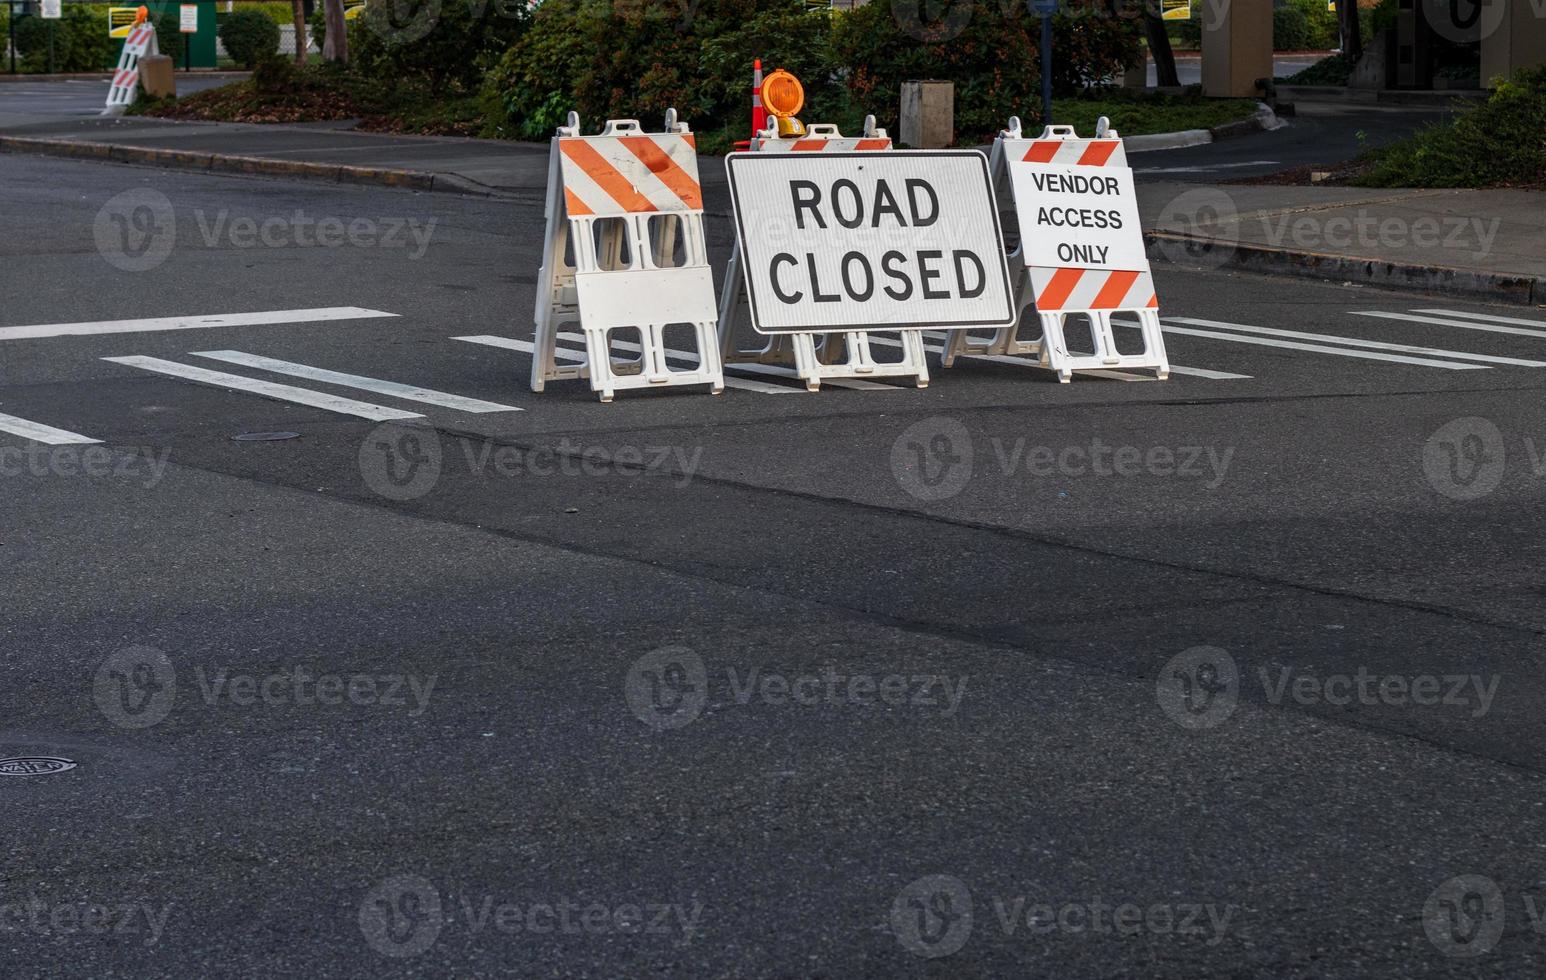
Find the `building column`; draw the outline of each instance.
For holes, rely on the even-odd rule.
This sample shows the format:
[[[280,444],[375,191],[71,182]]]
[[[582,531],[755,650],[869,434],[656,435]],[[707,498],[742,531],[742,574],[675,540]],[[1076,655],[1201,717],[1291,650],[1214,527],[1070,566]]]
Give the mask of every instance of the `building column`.
[[[1546,4],[1524,0],[1478,0],[1485,6],[1496,8],[1484,11],[1480,21],[1482,29],[1481,48],[1481,83],[1487,87],[1495,77],[1506,77],[1516,70],[1546,63]]]
[[[1256,80],[1273,76],[1273,0],[1198,0],[1202,6],[1202,81],[1204,95],[1212,97],[1250,97],[1257,94]]]

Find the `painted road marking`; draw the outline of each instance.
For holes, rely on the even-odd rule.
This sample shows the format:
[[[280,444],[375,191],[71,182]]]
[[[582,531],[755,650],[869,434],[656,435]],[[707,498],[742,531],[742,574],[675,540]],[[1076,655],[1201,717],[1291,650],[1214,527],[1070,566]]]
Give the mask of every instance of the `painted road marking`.
[[[1375,350],[1381,350],[1420,355],[1447,357],[1513,366],[1532,367],[1546,367],[1546,361],[1539,361],[1388,343],[1335,336],[1184,317],[1164,317],[1163,321],[1197,326],[1233,330],[1257,334],[1307,340],[1323,341]]]
[[[1432,314],[1446,316],[1457,316],[1475,320],[1506,324],[1511,324],[1546,328],[1546,321],[1542,321],[1519,318],[1441,309],[1420,309],[1412,312],[1424,314]]]
[[[355,307],[335,307],[216,315],[67,323],[0,327],[0,340],[32,339],[65,336],[80,336],[216,328],[220,327],[280,324],[373,318],[397,317],[397,314]]]
[[[252,393],[267,397],[376,421],[398,420],[424,417],[418,414],[375,405],[288,385],[273,383],[186,365],[153,357],[139,356],[101,358],[107,361],[214,386]]]
[[[338,372],[232,350],[192,352],[192,355],[310,380],[369,391],[390,396],[470,413],[486,413],[524,411],[520,408],[398,383]]]
[[[490,335],[455,337],[451,339],[512,350],[533,355],[534,347],[532,342]],[[748,379],[727,377],[724,384],[728,387],[768,394],[778,394],[793,393],[802,390]],[[559,347],[556,354],[570,360],[585,361],[588,355],[580,351],[572,351]],[[727,365],[727,367],[740,367],[743,365]]]
[[[1539,338],[1546,338],[1546,331],[1527,329],[1523,327],[1496,325],[1490,323],[1472,322],[1446,318],[1439,318],[1406,313],[1393,313],[1377,311],[1351,311],[1352,315],[1372,317],[1415,323],[1455,327],[1466,329]]]
[[[1170,373],[1216,380],[1250,380],[1253,376],[1208,369],[1182,366],[1170,364]],[[995,361],[1023,366],[1028,363],[1036,363],[1026,358],[1015,357],[1007,355],[972,355],[962,354],[961,357],[970,357]],[[1081,371],[1080,374],[1090,374],[1104,377],[1117,375],[1119,380],[1139,380],[1152,381],[1156,378],[1102,369],[1098,371]],[[1112,319],[1114,325],[1138,329],[1141,325],[1135,322]],[[945,333],[931,331],[925,331],[925,337],[943,341]],[[929,350],[938,353],[943,349],[938,346],[928,346]]]
[[[1223,333],[1162,324],[1164,332],[1252,345],[1330,354],[1341,356],[1455,370],[1484,370],[1489,369],[1486,365],[1421,359],[1413,357],[1346,348],[1341,348],[1238,334]]]
[[[50,445],[75,445],[98,444],[102,441],[75,433],[34,422],[11,415],[0,413],[0,432],[5,432],[37,442]]]

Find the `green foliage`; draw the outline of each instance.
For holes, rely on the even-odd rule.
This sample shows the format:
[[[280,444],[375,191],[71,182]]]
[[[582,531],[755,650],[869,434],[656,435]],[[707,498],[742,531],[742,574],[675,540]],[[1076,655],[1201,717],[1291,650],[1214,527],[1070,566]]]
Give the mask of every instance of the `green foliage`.
[[[361,73],[388,85],[421,81],[437,94],[453,89],[475,91],[492,63],[526,33],[531,20],[530,10],[522,0],[367,0],[366,9],[350,27],[350,60]]]
[[[1333,54],[1283,80],[1288,84],[1332,86],[1346,86],[1350,77],[1353,65],[1351,58],[1342,54]]]
[[[59,72],[80,72],[99,71],[112,66],[123,41],[108,38],[105,6],[68,5],[63,7],[61,20],[54,21],[54,69]],[[47,72],[48,66],[49,22],[35,16],[24,16],[16,19],[18,67],[23,72]]]
[[[1273,44],[1275,50],[1284,51],[1305,50],[1311,47],[1310,39],[1311,35],[1309,20],[1303,11],[1295,7],[1284,7],[1273,10]]]
[[[1366,159],[1369,168],[1353,182],[1362,186],[1451,187],[1483,187],[1501,185],[1539,185],[1546,182],[1546,66],[1520,71],[1499,85],[1487,102],[1449,121],[1429,127],[1410,138],[1373,152]]]
[[[960,140],[974,142],[991,138],[1012,114],[1028,115],[1040,104],[1039,25],[1020,2],[966,3],[962,0],[928,25],[918,16],[922,0],[897,0],[893,3],[874,2],[835,19],[832,45],[835,63],[853,66],[847,80],[855,101],[875,113],[884,126],[896,126],[903,80],[940,79],[954,82],[955,127]],[[1137,56],[1141,22],[1136,18],[1109,16],[1103,3],[1075,0],[1064,4],[1054,19],[1052,81],[1055,94],[1068,95],[1120,75]]]
[[[237,10],[226,17],[219,27],[219,38],[227,52],[236,63],[250,69],[277,52],[280,41],[279,27],[267,14],[257,10]]]
[[[652,4],[636,0],[546,0],[538,7],[530,30],[489,73],[483,89],[490,134],[526,138],[546,138],[572,108],[591,126],[607,118],[637,118],[651,123],[672,106],[705,137],[699,143],[706,148],[751,134],[749,91],[753,58],[761,56],[768,71],[781,66],[801,77],[808,96],[807,119],[843,100],[827,57],[827,13],[809,10],[800,0],[688,0],[667,4]]]
[[[784,67],[802,80],[807,97],[804,121],[835,123],[853,131],[870,111],[884,124],[895,126],[902,80],[947,78],[956,84],[957,130],[967,139],[993,133],[1012,113],[1023,112],[1039,100],[1034,25],[1020,0],[954,0],[954,6],[937,9],[919,0],[880,0],[848,12],[813,10],[800,0],[703,0],[656,5],[639,0],[546,0],[537,9],[531,29],[487,76],[483,93],[490,135],[546,138],[573,108],[590,127],[607,118],[653,119],[673,105],[700,134],[700,146],[710,153],[750,134],[749,86],[753,59],[760,57],[766,70]],[[1103,2],[1076,0],[1057,21],[1056,88],[1066,94],[1118,73],[1137,55],[1137,20],[1107,16]]]

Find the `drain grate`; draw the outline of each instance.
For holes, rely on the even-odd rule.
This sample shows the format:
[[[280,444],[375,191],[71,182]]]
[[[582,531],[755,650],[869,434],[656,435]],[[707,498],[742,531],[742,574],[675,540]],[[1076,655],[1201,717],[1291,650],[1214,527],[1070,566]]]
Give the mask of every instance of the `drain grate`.
[[[18,757],[14,758],[0,759],[0,776],[28,776],[57,774],[74,769],[77,764],[72,760],[50,757]]]

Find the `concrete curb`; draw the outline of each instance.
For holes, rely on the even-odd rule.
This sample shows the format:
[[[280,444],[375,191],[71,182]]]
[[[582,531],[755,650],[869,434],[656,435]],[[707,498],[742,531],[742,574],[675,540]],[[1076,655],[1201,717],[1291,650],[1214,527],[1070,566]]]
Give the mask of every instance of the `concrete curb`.
[[[1212,267],[1222,266],[1261,273],[1358,283],[1391,288],[1405,288],[1526,305],[1546,303],[1546,280],[1526,276],[1396,262],[1380,259],[1288,250],[1149,230],[1144,236],[1150,259],[1184,265],[1194,262]],[[1229,253],[1221,258],[1215,253],[1221,249]]]
[[[426,192],[443,192],[490,197],[505,196],[496,190],[458,176],[410,170],[340,165],[81,141],[0,136],[0,152],[15,152],[173,168],[219,174],[273,176],[390,187]]]
[[[1217,141],[1282,128],[1288,124],[1277,116],[1273,109],[1263,103],[1258,103],[1258,111],[1248,118],[1207,129],[1197,129],[1168,133],[1123,137],[1124,147],[1127,153],[1136,153],[1185,148],[1207,144]]]

